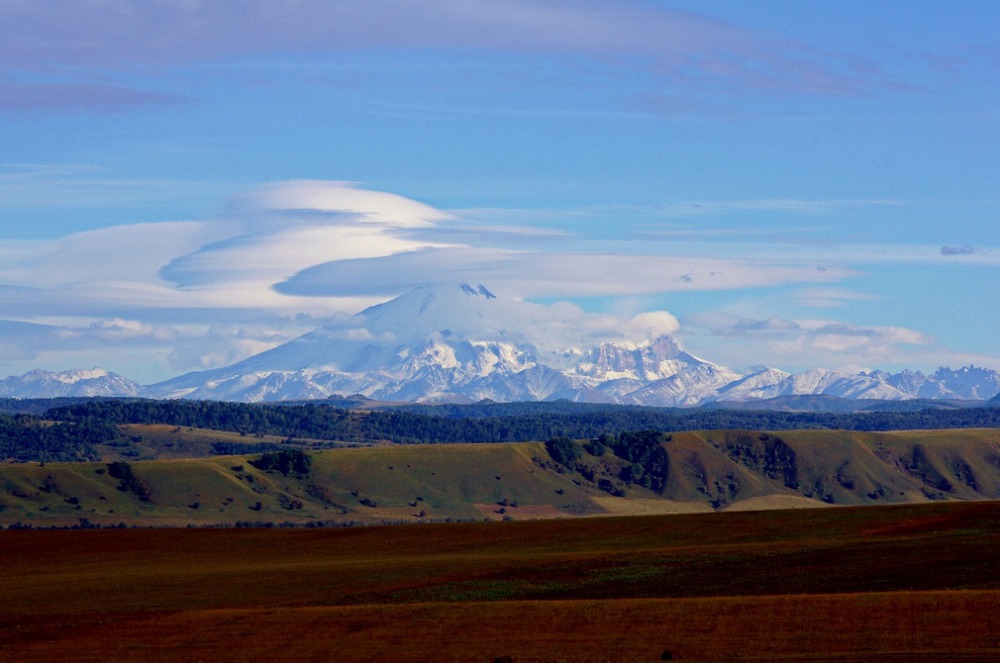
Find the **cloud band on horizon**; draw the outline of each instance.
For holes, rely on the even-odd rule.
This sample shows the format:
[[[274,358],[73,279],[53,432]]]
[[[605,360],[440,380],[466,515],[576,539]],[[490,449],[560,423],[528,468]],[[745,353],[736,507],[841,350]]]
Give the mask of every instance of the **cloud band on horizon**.
[[[1,251],[0,270],[0,319],[46,326],[34,343],[29,334],[14,334],[9,348],[0,348],[0,361],[44,356],[57,350],[54,338],[72,338],[73,343],[57,349],[61,356],[85,353],[88,347],[108,348],[115,338],[122,342],[121,352],[150,349],[162,364],[159,371],[205,368],[236,360],[300,335],[323,323],[428,283],[471,281],[486,283],[491,290],[525,299],[607,297],[624,298],[655,294],[834,285],[855,276],[856,270],[831,262],[820,264],[807,259],[770,260],[687,256],[670,251],[673,245],[623,237],[617,244],[620,252],[590,252],[563,249],[561,242],[542,242],[535,250],[502,248],[491,244],[498,236],[489,224],[477,235],[474,225],[465,225],[459,242],[452,231],[455,215],[403,197],[339,181],[302,180],[267,184],[234,198],[219,217],[198,221],[135,224],[90,231]],[[829,320],[825,339],[850,339],[837,347],[849,362],[864,363],[876,357],[867,350],[928,344],[932,341],[919,333],[896,329],[867,335],[874,341],[865,349],[863,328],[839,328]],[[794,337],[813,339],[805,349],[816,349],[821,325],[797,323],[782,331],[781,347],[795,348]],[[753,324],[713,326],[693,325],[699,333],[731,338],[742,329],[746,338],[763,338]],[[620,317],[606,314],[602,325],[636,328],[632,313]],[[851,298],[851,293],[836,291],[838,298]],[[684,338],[684,326],[675,331]]]

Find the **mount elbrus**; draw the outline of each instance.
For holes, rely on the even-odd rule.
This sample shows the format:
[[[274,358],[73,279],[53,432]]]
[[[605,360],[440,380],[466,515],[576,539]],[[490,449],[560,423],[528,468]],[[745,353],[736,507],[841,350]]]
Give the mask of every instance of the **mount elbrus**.
[[[334,395],[360,394],[375,400],[437,402],[564,400],[661,406],[690,406],[719,401],[750,401],[797,395],[825,395],[851,399],[903,400],[912,398],[987,400],[1000,393],[1000,372],[982,368],[940,369],[928,375],[910,371],[893,374],[881,371],[854,374],[818,369],[796,374],[762,366],[742,372],[688,354],[668,335],[647,335],[644,339],[579,325],[580,314],[576,307],[544,306],[495,295],[483,285],[458,284],[423,287],[227,367],[190,373],[146,387],[99,369],[58,373],[38,371],[0,381],[0,397],[131,396],[247,401],[319,399]]]

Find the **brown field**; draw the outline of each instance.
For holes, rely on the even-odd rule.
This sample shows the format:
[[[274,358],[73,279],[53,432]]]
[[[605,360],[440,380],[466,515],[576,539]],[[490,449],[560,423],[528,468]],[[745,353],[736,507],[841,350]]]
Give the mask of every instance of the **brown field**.
[[[0,531],[0,659],[15,661],[300,661],[490,661],[506,655],[515,661],[654,661],[669,649],[675,660],[881,661],[1000,660],[1000,576],[995,572],[1000,550],[1000,502],[953,502],[903,506],[863,507],[333,529],[172,529]]]

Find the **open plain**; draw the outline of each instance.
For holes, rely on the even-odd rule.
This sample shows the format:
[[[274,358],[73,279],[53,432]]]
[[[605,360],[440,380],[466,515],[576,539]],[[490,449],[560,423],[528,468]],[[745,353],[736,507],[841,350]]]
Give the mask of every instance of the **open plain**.
[[[951,502],[931,504],[627,517],[310,529],[190,529],[6,530],[0,533],[0,659],[23,661],[283,661],[491,661],[506,656],[515,661],[573,661],[748,660],[818,661],[995,660],[1000,654],[1000,577],[994,572],[1000,538],[1000,504],[993,502]]]

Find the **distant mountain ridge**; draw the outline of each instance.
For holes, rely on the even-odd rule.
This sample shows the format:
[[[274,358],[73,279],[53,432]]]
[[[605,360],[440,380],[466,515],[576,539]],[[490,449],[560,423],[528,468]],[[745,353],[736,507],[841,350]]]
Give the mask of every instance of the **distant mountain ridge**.
[[[762,366],[741,372],[686,353],[669,335],[655,335],[638,342],[621,333],[614,339],[592,337],[578,325],[578,313],[498,296],[483,285],[461,284],[422,287],[227,367],[190,373],[146,387],[99,369],[53,373],[38,371],[0,381],[0,396],[28,398],[84,395],[206,399],[250,402],[315,399],[351,394],[382,401],[424,402],[531,401],[558,400],[655,406],[694,406],[720,402],[746,404],[811,394],[855,400],[901,401],[915,399],[986,401],[1000,394],[1000,372],[971,366],[958,369],[941,368],[928,375],[913,371],[856,373],[817,369],[794,374]]]
[[[138,396],[142,386],[120,375],[97,368],[91,369],[77,369],[60,372],[52,372],[35,369],[20,376],[10,376],[0,382],[0,398],[46,398],[69,397],[107,397]]]

